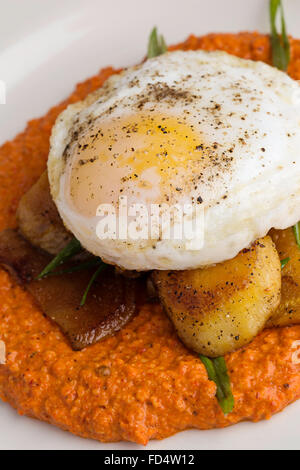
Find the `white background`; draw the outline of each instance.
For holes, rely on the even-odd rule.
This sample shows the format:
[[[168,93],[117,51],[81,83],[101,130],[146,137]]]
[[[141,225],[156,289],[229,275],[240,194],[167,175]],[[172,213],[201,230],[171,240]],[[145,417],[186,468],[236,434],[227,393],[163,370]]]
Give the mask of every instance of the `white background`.
[[[76,83],[95,73],[105,65],[126,66],[140,61],[146,53],[147,38],[152,26],[157,25],[169,44],[179,42],[191,33],[199,35],[209,32],[252,30],[269,31],[267,0],[73,0],[0,0],[0,79],[6,82],[7,91],[6,104],[0,106],[0,144],[23,129],[27,120],[40,115],[68,95]],[[227,429],[204,432],[196,431],[187,431],[160,442],[151,442],[147,449],[299,449],[299,431],[300,403],[296,403],[269,421],[255,424],[245,423]],[[49,425],[18,416],[8,405],[0,403],[0,449],[136,449],[141,447],[129,443],[103,444],[78,438]],[[300,0],[284,0],[289,33],[300,38]]]

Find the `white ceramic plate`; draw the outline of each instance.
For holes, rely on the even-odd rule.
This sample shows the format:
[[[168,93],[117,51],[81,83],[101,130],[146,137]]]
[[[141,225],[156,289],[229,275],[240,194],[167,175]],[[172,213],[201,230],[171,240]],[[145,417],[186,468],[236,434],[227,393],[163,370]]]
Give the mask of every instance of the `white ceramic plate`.
[[[97,72],[101,67],[112,64],[117,67],[137,63],[145,54],[148,34],[153,25],[157,25],[171,44],[182,40],[191,33],[198,35],[210,32],[251,30],[268,31],[268,0],[161,0],[45,0],[0,0],[1,11],[0,20],[0,79],[6,82],[6,105],[0,105],[0,144],[22,130],[29,119],[43,114],[50,107],[68,95],[76,83]],[[299,435],[300,401],[269,421],[255,424],[245,423],[227,429],[204,432],[198,431],[183,432],[163,441],[152,441],[146,449],[299,449]],[[103,444],[78,438],[44,423],[21,417],[6,404],[0,402],[0,449],[141,449],[137,445],[125,443]],[[300,5],[298,0],[284,0],[289,32],[300,38]]]

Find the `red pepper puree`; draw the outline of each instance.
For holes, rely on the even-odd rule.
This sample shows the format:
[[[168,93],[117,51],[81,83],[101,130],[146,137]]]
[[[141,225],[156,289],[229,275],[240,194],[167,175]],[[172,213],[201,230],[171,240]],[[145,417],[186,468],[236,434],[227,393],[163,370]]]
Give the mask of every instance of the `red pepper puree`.
[[[0,365],[0,397],[11,404],[20,413],[46,421],[78,435],[106,442],[124,440],[145,444],[151,439],[161,439],[188,428],[206,429],[227,426],[243,420],[257,421],[269,417],[300,397],[300,365],[292,364],[293,342],[300,339],[300,326],[263,331],[250,345],[226,357],[235,400],[235,409],[229,416],[224,416],[215,397],[215,384],[208,380],[206,370],[197,356],[185,348],[177,337],[172,325],[159,305],[144,305],[139,314],[121,331],[114,336],[77,353],[73,351],[59,329],[42,314],[28,293],[14,283],[5,271],[0,270],[0,338],[6,344],[6,365]],[[21,196],[37,179],[45,168],[49,147],[49,136],[56,117],[68,105],[84,98],[87,94],[100,87],[108,77],[118,71],[106,67],[97,75],[78,85],[68,99],[48,112],[44,117],[29,122],[24,132],[0,148],[0,230],[16,226],[15,212]],[[192,36],[182,43],[169,49],[198,49],[213,50],[220,49],[247,59],[260,60],[270,63],[270,48],[268,36],[255,33],[211,34],[199,38]],[[292,58],[288,72],[295,79],[300,79],[300,41],[291,39]]]

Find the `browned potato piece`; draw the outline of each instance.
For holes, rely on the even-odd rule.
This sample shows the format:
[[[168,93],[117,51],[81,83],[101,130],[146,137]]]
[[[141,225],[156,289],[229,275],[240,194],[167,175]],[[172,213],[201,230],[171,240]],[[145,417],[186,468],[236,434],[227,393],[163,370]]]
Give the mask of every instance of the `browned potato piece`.
[[[280,260],[272,239],[268,236],[258,240],[248,249],[243,250],[233,259],[207,268],[188,271],[154,271],[153,276],[161,300],[180,337],[186,346],[201,354],[211,357],[217,357],[233,351],[248,343],[264,328],[265,324],[280,303],[281,271]]]
[[[39,247],[51,254],[57,254],[67,243],[71,239],[71,235],[67,231],[64,226],[53,201],[50,192],[47,172],[45,171],[40,178],[35,184],[21,199],[17,212],[18,226],[23,236],[35,246]]]
[[[282,282],[281,301],[279,306],[268,322],[267,326],[275,326],[277,327],[300,323],[300,251],[297,245],[292,227],[285,230],[272,230],[270,234],[276,246],[281,260],[289,257],[291,259],[282,271]]]

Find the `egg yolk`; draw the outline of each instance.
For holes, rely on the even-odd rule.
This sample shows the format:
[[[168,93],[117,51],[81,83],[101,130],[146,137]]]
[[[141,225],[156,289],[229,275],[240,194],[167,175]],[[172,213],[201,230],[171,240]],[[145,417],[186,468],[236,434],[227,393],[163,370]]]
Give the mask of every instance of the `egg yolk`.
[[[131,202],[141,202],[145,204],[166,202],[173,203],[183,194],[189,194],[196,169],[198,173],[207,158],[205,149],[201,141],[198,129],[195,133],[193,125],[188,123],[186,118],[181,118],[170,116],[152,115],[150,111],[147,115],[139,115],[127,117],[111,117],[109,121],[103,122],[96,121],[89,126],[88,130],[73,144],[69,167],[67,174],[65,191],[69,196],[69,201],[80,214],[89,217],[95,216],[99,204],[113,204],[116,208],[120,196],[127,196]]]

